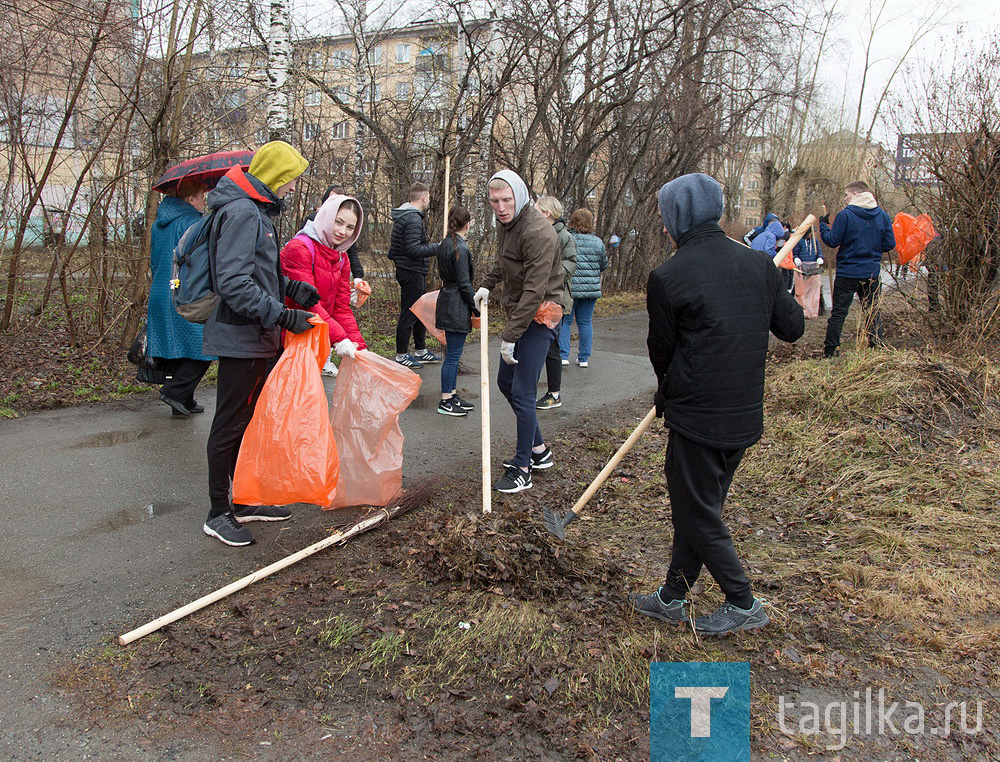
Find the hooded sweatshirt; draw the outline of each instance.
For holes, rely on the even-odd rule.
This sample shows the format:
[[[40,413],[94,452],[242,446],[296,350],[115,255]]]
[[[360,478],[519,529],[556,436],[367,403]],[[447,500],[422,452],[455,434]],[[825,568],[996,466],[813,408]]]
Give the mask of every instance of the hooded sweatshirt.
[[[763,219],[762,224],[759,225],[753,228],[744,235],[743,241],[749,246],[751,245],[753,240],[767,229],[769,223],[779,219],[777,215],[773,213],[767,213]]]
[[[855,194],[850,204],[837,214],[832,226],[820,220],[820,232],[823,243],[837,249],[837,276],[854,279],[869,279],[878,277],[883,253],[892,250],[896,244],[890,219],[886,212],[880,208],[870,192]]]
[[[686,175],[664,185],[659,194],[661,218],[678,245],[675,255],[651,272],[647,286],[647,309],[649,316],[648,350],[665,411],[665,426],[704,446],[735,450],[751,446],[763,432],[764,369],[770,331],[784,341],[795,341],[805,331],[802,309],[782,286],[778,270],[771,259],[728,238],[718,224],[722,210],[722,188],[707,175]]]
[[[233,167],[207,196],[207,207],[219,213],[212,229],[217,232],[215,241],[214,274],[216,290],[220,297],[220,304],[205,324],[203,350],[206,354],[242,358],[268,358],[276,356],[280,350],[281,332],[276,322],[284,308],[284,279],[280,269],[275,232],[270,217],[278,214],[282,208],[279,200],[268,186],[239,167]]]
[[[320,301],[308,309],[321,317],[327,323],[331,345],[347,338],[358,344],[361,349],[367,349],[350,306],[351,269],[346,250],[356,241],[363,223],[363,209],[353,235],[334,248],[331,236],[336,215],[345,202],[358,200],[342,195],[333,195],[326,200],[317,212],[316,219],[308,221],[302,231],[288,242],[281,252],[282,270],[288,278],[307,282],[315,286],[320,296]],[[285,297],[286,306],[302,309],[289,297]],[[303,240],[303,236],[311,239],[311,244]]]
[[[774,258],[777,252],[777,241],[785,236],[785,228],[775,216],[775,219],[769,222],[765,230],[754,238],[751,244],[752,249],[763,252]]]
[[[429,258],[438,256],[440,245],[429,243],[424,223],[425,213],[408,201],[391,211],[393,224],[388,256],[394,263],[397,270],[404,270],[424,274],[428,272]]]
[[[515,215],[509,223],[498,223],[497,260],[480,285],[491,290],[500,282],[504,283],[501,305],[508,316],[508,321],[501,334],[502,341],[516,342],[529,326],[543,300],[561,304],[563,290],[564,272],[559,251],[558,237],[554,227],[529,201],[528,190],[523,180],[511,170],[502,170],[489,179],[502,179],[513,189],[515,201]]]
[[[691,173],[664,184],[659,193],[659,209],[663,223],[672,239],[676,242],[688,231],[700,225],[708,223],[717,223],[721,218],[723,210],[723,200],[722,189],[718,182],[709,176],[701,173]]]

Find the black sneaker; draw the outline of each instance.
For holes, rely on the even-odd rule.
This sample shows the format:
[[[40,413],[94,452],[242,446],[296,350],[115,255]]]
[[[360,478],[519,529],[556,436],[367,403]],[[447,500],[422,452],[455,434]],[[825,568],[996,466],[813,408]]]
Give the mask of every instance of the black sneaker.
[[[515,493],[532,488],[531,474],[525,472],[516,466],[510,466],[494,487],[495,490],[504,493]]]
[[[687,620],[686,599],[673,599],[668,603],[664,603],[658,590],[651,594],[640,594],[634,593],[629,595],[629,608],[636,613],[670,623],[680,623]]]
[[[191,405],[188,408],[190,414],[199,414],[204,413],[205,409],[202,405],[198,404],[196,401],[192,401]]]
[[[547,392],[543,397],[536,402],[536,409],[540,409],[544,410],[561,407],[561,399],[554,396],[551,392]]]
[[[260,506],[244,506],[238,509],[234,508],[233,514],[239,523],[246,523],[256,521],[281,521],[289,519],[293,513],[287,508],[282,506],[262,505]]]
[[[419,362],[425,364],[439,362],[440,358],[429,351],[425,349],[413,352],[413,357]]]
[[[452,403],[456,405],[463,410],[470,412],[475,410],[475,406],[471,403],[464,400],[457,395],[453,395],[451,398]]]
[[[414,356],[410,354],[397,354],[395,357],[395,362],[409,368],[415,369],[419,369],[423,367],[422,363]]]
[[[189,416],[191,411],[180,401],[169,397],[161,393],[159,396],[160,400],[165,403],[173,409],[173,414],[186,417]]]
[[[245,546],[255,542],[253,535],[239,523],[232,512],[229,512],[207,520],[203,526],[204,533],[219,540],[225,544],[232,546]]]
[[[763,608],[763,601],[755,598],[752,607],[748,609],[742,609],[726,601],[714,614],[696,618],[694,622],[694,630],[700,634],[723,634],[731,632],[761,628],[769,623],[769,618]]]
[[[457,405],[454,401],[454,396],[453,398],[441,400],[437,408],[437,412],[440,414],[459,417],[467,416],[468,412]]]
[[[531,466],[532,470],[544,470],[550,468],[554,465],[554,461],[551,449],[547,447],[542,453],[531,453]],[[507,468],[514,467],[513,457],[503,461],[502,465]]]

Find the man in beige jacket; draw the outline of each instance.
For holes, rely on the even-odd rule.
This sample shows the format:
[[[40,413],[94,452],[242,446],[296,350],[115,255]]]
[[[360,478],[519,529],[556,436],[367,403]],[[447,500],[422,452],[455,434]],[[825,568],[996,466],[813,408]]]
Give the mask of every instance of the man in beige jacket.
[[[503,463],[507,471],[494,487],[500,492],[515,493],[532,487],[532,469],[547,469],[553,465],[552,451],[546,446],[539,428],[536,410],[536,389],[547,352],[555,336],[555,330],[534,319],[543,302],[561,303],[564,278],[557,237],[553,227],[530,202],[528,190],[523,180],[512,170],[502,170],[492,177],[488,185],[489,200],[497,219],[498,242],[496,262],[484,279],[475,297],[477,308],[501,280],[505,284],[500,302],[508,318],[501,335],[501,362],[497,377],[498,386],[513,409],[517,422],[517,444],[515,456]]]

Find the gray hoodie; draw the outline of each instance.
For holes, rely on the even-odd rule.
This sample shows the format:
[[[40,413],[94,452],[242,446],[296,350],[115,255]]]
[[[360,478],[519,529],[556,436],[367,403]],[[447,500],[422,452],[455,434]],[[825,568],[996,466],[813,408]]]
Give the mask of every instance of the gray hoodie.
[[[659,193],[659,209],[663,223],[673,240],[679,243],[681,236],[698,226],[720,221],[723,211],[723,198],[722,189],[718,182],[710,176],[700,173],[692,173],[680,177],[663,185]]]

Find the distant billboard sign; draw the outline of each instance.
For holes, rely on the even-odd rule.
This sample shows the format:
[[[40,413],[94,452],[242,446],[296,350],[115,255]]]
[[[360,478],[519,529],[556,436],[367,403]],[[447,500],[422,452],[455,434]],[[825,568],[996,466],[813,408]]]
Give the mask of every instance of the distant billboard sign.
[[[928,162],[928,154],[934,143],[946,136],[939,134],[921,133],[899,134],[895,159],[895,184],[900,185],[934,185],[938,181],[931,171]]]

